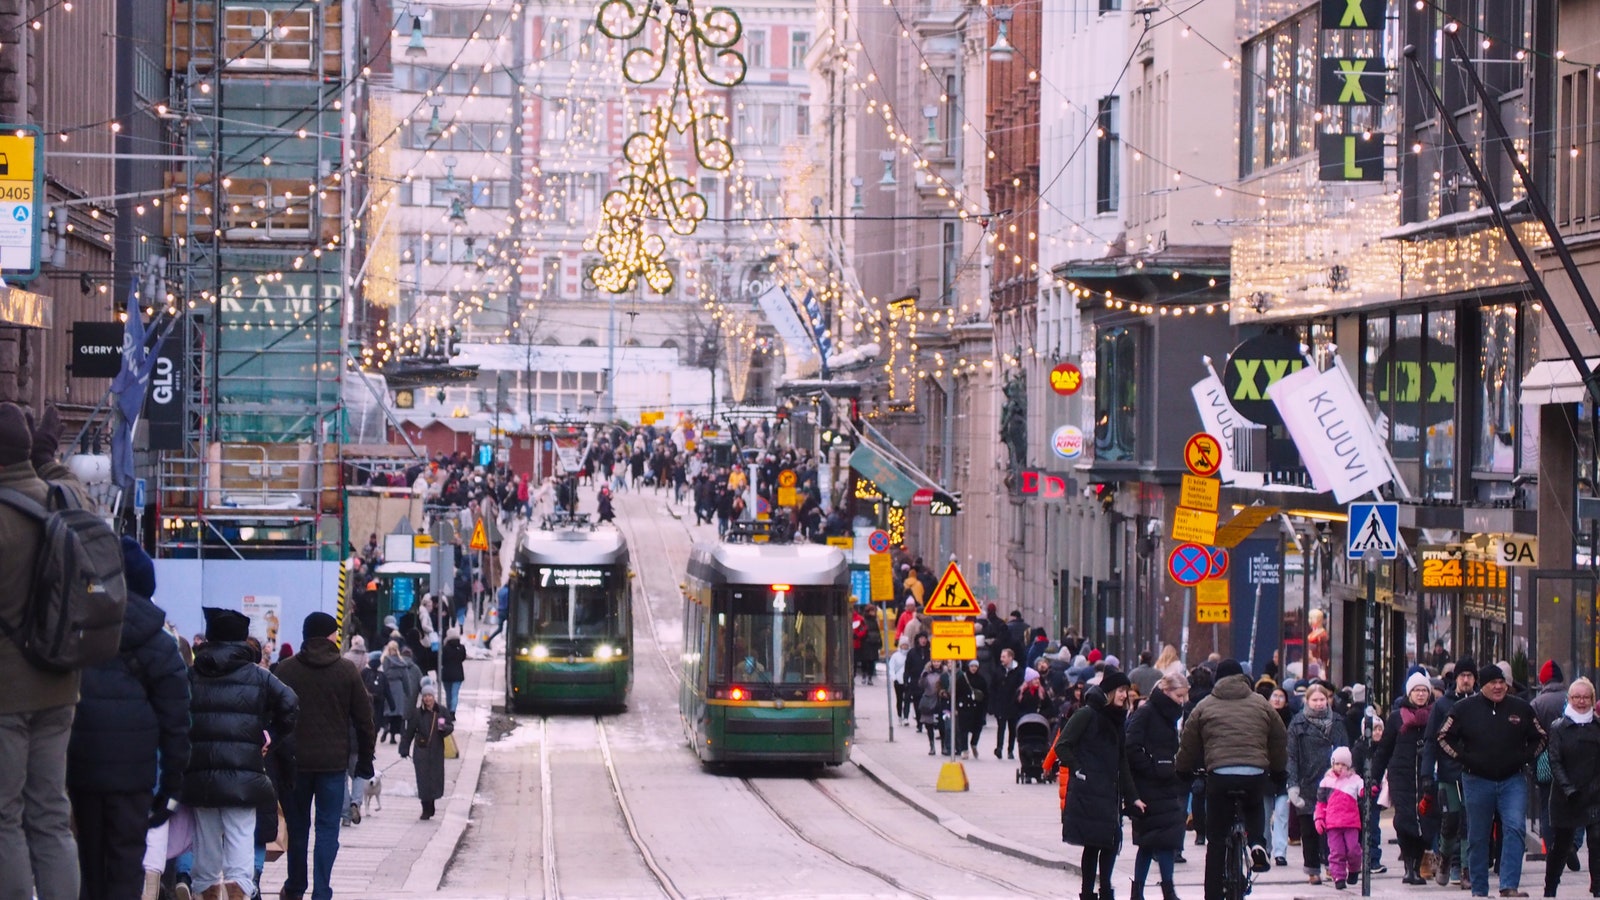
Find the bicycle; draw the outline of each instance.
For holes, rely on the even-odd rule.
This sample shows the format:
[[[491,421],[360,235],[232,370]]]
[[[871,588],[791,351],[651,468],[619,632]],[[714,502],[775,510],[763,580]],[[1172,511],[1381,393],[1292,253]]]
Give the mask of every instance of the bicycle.
[[[1253,799],[1250,790],[1237,789],[1228,791],[1227,795],[1232,803],[1232,824],[1225,838],[1223,900],[1242,900],[1251,892],[1254,877],[1248,835],[1245,825],[1245,803]]]

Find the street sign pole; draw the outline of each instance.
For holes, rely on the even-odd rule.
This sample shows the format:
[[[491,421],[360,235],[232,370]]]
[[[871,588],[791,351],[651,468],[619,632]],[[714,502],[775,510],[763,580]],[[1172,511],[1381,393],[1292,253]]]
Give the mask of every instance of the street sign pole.
[[[1194,588],[1184,587],[1183,622],[1180,641],[1180,659],[1187,665],[1190,636],[1190,618],[1192,613],[1194,598]]]

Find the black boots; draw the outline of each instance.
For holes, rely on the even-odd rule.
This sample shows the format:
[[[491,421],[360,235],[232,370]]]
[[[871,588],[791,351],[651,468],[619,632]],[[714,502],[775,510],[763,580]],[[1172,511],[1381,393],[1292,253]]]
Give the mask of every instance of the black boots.
[[[1419,871],[1420,866],[1418,861],[1413,859],[1407,859],[1403,861],[1404,865],[1404,876],[1402,880],[1404,884],[1411,885],[1419,885],[1428,884],[1427,880],[1422,878]]]
[[[1179,900],[1174,885],[1163,881],[1160,885],[1162,893],[1162,900]]]
[[[1133,880],[1129,900],[1144,900],[1144,884],[1137,880]]]

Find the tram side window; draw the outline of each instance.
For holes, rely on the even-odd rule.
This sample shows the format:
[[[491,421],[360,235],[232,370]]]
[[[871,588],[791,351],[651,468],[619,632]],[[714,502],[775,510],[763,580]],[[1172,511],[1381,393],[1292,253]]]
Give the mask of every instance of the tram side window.
[[[707,664],[717,681],[802,684],[835,683],[850,678],[848,654],[837,651],[843,643],[838,639],[848,624],[839,614],[836,592],[828,588],[803,588],[779,595],[764,587],[737,587],[729,590],[724,612],[718,612],[712,648],[726,648],[725,662],[708,657]]]

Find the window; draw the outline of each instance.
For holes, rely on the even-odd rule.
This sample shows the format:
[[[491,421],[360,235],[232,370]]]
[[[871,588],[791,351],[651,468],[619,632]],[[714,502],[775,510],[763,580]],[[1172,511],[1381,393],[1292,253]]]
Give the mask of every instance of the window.
[[[1381,107],[1320,107],[1317,103],[1318,67],[1322,56],[1380,56],[1381,32],[1323,31],[1320,27],[1320,7],[1314,6],[1274,26],[1244,45],[1241,85],[1241,135],[1240,174],[1246,175],[1315,153],[1318,133],[1380,128]]]
[[[700,176],[698,191],[704,198],[706,206],[706,218],[713,220],[720,218],[722,214],[722,197],[723,193],[719,179],[714,176]]]
[[[957,225],[948,222],[943,224],[943,232],[941,266],[941,287],[940,302],[942,306],[949,307],[954,306],[954,294],[960,248]]]
[[[1361,354],[1363,391],[1377,414],[1375,418],[1404,477],[1419,494],[1438,501],[1455,498],[1457,385],[1456,312],[1452,309],[1427,312],[1376,313],[1366,318]]]
[[[562,281],[562,266],[560,257],[545,257],[543,264],[542,296],[549,298],[559,297],[561,293]]]
[[[762,30],[750,30],[746,36],[746,49],[745,53],[748,69],[759,69],[767,67],[767,33]]]
[[[1120,139],[1118,118],[1120,102],[1116,96],[1108,96],[1099,100],[1097,122],[1096,210],[1100,214],[1117,211],[1120,189]]]
[[[428,35],[447,38],[469,38],[475,35],[495,36],[505,29],[507,20],[506,13],[481,9],[465,8],[433,7],[422,18],[424,33]]]
[[[567,24],[565,20],[548,18],[544,22],[544,39],[541,43],[542,55],[547,59],[566,59],[568,55],[567,51],[569,43]]]
[[[1110,461],[1133,460],[1135,453],[1137,403],[1137,353],[1135,333],[1127,327],[1114,327],[1101,330],[1096,339],[1095,404],[1095,453],[1098,460]]]
[[[511,96],[515,91],[515,84],[509,71],[496,68],[487,73],[478,68],[451,70],[441,67],[402,63],[394,65],[393,82],[398,91],[423,92],[434,90],[449,96]]]
[[[1509,473],[1528,470],[1536,457],[1538,416],[1536,407],[1525,415],[1519,400],[1521,378],[1538,360],[1538,314],[1519,304],[1484,306],[1480,311],[1480,366],[1479,425],[1475,432],[1474,471]]]
[[[410,133],[410,148],[421,150],[448,150],[490,152],[502,152],[509,146],[508,127],[491,123],[456,123],[436,138],[428,136],[428,122],[413,122]]]
[[[722,589],[728,596],[715,600],[712,608],[728,610],[715,613],[719,626],[713,630],[718,644],[708,664],[708,680],[717,684],[738,683],[765,685],[792,683],[839,683],[849,679],[847,620],[835,614],[843,600],[835,590],[822,587],[799,587],[780,595],[763,586],[740,585]]]
[[[805,66],[805,57],[810,47],[810,33],[805,31],[792,31],[790,38],[790,57],[789,68],[795,70],[803,70]]]
[[[1105,12],[1121,10],[1122,6],[1121,0],[1099,0],[1099,11],[1103,13]]]
[[[1555,150],[1557,174],[1555,214],[1559,225],[1576,232],[1585,232],[1600,228],[1600,91],[1595,88],[1600,69],[1590,66],[1563,76],[1559,101],[1558,124],[1561,137]]]
[[[565,141],[572,122],[572,106],[567,98],[552,100],[547,100],[542,104],[544,121],[543,133],[545,138],[551,141]]]
[[[801,102],[795,106],[795,124],[794,133],[796,137],[806,137],[810,135],[810,114],[808,102]]]
[[[945,82],[944,139],[946,144],[945,152],[948,157],[959,159],[960,138],[961,134],[960,121],[963,115],[960,103],[960,83],[956,74],[947,74]]]
[[[762,124],[761,143],[771,146],[782,144],[782,129],[783,107],[777,104],[762,104]]]

